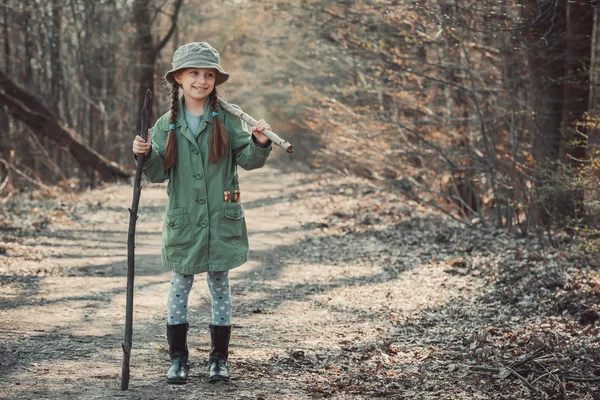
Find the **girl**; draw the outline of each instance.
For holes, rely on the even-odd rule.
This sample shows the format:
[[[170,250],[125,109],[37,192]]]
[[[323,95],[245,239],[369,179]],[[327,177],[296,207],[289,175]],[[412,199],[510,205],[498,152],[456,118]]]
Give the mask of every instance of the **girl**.
[[[220,65],[220,54],[206,42],[193,42],[181,46],[174,54],[172,68],[164,77],[171,86],[171,109],[159,119],[151,130],[148,144],[138,135],[133,142],[134,157],[145,156],[143,174],[148,181],[161,183],[168,179],[167,193],[168,199],[162,232],[161,262],[164,267],[172,270],[171,283],[167,306],[167,335],[171,365],[167,373],[167,383],[183,384],[187,382],[189,372],[187,338],[188,324],[187,320],[188,298],[196,274],[205,273],[212,300],[211,346],[208,382],[229,381],[230,377],[227,361],[230,338],[232,305],[228,271],[243,264],[248,258],[248,236],[239,189],[237,165],[247,170],[263,167],[272,149],[271,141],[261,132],[271,127],[263,120],[259,121],[250,134],[244,130],[241,120],[221,109],[218,103],[216,87],[228,80],[229,75]]]

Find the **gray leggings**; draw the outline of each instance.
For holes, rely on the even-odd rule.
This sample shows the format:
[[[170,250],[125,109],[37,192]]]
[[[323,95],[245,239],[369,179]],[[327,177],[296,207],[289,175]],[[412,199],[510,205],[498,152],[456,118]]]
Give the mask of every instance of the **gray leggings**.
[[[231,326],[231,315],[232,309],[230,284],[229,286],[228,270],[221,272],[208,272],[206,278],[212,299],[212,325]],[[183,275],[173,271],[171,279],[171,283],[167,307],[167,324],[172,325],[182,324],[187,322],[188,299],[194,280],[194,275]]]

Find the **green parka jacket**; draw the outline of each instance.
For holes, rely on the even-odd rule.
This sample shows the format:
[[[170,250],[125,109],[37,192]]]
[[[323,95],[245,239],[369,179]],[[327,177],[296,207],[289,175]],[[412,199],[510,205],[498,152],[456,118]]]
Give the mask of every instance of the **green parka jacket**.
[[[208,160],[213,120],[208,100],[196,140],[188,127],[184,116],[182,100],[180,99],[175,132],[178,146],[178,164],[164,172],[163,160],[169,128],[170,111],[158,119],[152,131],[152,149],[144,162],[143,175],[149,182],[159,183],[169,180],[167,188],[168,200],[162,230],[162,241],[161,258],[163,267],[184,274],[196,274],[209,271],[225,271],[239,266],[247,261],[249,250],[247,230],[242,202],[233,203],[233,191],[239,188],[237,166],[250,170],[263,167],[272,149],[270,140],[267,147],[261,147],[256,141],[254,136],[243,128],[247,126],[238,118],[219,108],[218,114],[227,132],[229,149],[216,165]],[[231,202],[224,202],[224,191],[231,191]]]

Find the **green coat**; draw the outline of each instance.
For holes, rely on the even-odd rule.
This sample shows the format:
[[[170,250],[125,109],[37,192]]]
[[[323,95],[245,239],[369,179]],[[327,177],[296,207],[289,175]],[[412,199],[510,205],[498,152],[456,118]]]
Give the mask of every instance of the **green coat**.
[[[151,135],[152,149],[144,163],[143,176],[151,182],[160,183],[168,179],[167,193],[168,198],[162,231],[162,241],[161,258],[163,267],[184,274],[196,274],[209,271],[225,271],[239,266],[247,261],[249,250],[247,229],[242,203],[224,202],[224,191],[230,191],[233,202],[233,191],[239,188],[237,166],[250,170],[263,167],[272,149],[270,140],[267,147],[262,147],[256,142],[255,137],[243,128],[247,125],[238,118],[219,108],[219,117],[226,128],[229,149],[217,164],[210,163],[208,159],[213,120],[208,100],[196,140],[188,127],[184,116],[182,102],[180,98],[176,130],[178,149],[178,162],[176,167],[164,172],[163,160],[169,128],[170,111],[157,120]]]

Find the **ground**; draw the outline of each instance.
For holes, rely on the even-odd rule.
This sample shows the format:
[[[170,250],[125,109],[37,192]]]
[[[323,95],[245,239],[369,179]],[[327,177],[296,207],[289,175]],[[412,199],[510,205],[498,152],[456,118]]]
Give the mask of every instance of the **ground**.
[[[600,399],[597,382],[574,382],[571,378],[595,379],[600,375],[596,321],[599,296],[598,266],[585,257],[571,258],[571,252],[543,249],[534,242],[489,227],[469,228],[388,189],[384,184],[355,177],[317,171],[287,172],[274,165],[241,174],[241,189],[250,238],[250,262],[232,271],[233,325],[230,353],[231,384],[206,384],[209,344],[210,296],[203,277],[196,280],[189,302],[191,381],[185,386],[166,385],[164,374],[169,365],[165,329],[169,274],[160,267],[160,233],[166,200],[165,185],[145,184],[142,192],[136,238],[135,304],[130,388],[125,392],[119,390],[124,326],[127,256],[127,232],[133,189],[129,184],[111,184],[81,194],[48,200],[25,199],[20,203],[4,204],[0,248],[0,399],[101,399],[121,397],[134,399],[209,398],[248,399],[490,399],[555,398]],[[518,370],[535,388],[529,388],[505,367],[532,354],[536,357]],[[491,371],[474,371],[479,366]]]

